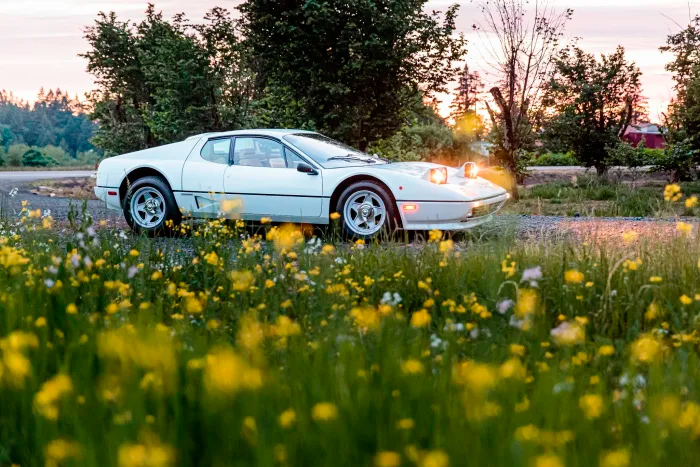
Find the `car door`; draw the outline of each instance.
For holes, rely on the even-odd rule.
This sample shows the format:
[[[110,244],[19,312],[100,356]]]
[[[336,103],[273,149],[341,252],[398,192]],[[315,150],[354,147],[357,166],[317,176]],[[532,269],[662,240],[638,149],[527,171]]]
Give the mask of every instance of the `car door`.
[[[185,212],[196,217],[215,217],[221,212],[220,205],[221,201],[225,199],[224,174],[229,164],[232,146],[232,137],[227,137],[211,138],[197,147],[186,161],[183,167],[182,180],[182,191],[176,194],[179,203]]]
[[[276,139],[259,136],[236,136],[233,143],[233,163],[226,170],[224,177],[224,186],[228,199],[241,199],[243,216],[248,219],[256,219],[262,217],[269,217],[276,221],[312,221],[320,216],[322,211],[322,176],[318,170],[314,175],[297,171],[298,164],[305,161],[297,154]]]

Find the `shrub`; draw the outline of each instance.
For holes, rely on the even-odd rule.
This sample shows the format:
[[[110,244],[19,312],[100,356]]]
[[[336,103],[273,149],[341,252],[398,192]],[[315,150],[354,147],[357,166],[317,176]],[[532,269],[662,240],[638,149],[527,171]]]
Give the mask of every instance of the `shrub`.
[[[673,181],[686,181],[692,179],[696,174],[696,166],[700,155],[700,151],[693,149],[689,139],[684,141],[670,145],[663,153],[656,155],[659,157],[654,162],[653,171],[669,173]]]
[[[541,155],[532,161],[531,165],[536,166],[576,166],[580,163],[569,153],[546,153]]]
[[[33,167],[46,167],[50,165],[54,165],[55,161],[40,151],[35,149],[31,149],[23,154],[22,161],[24,166]]]

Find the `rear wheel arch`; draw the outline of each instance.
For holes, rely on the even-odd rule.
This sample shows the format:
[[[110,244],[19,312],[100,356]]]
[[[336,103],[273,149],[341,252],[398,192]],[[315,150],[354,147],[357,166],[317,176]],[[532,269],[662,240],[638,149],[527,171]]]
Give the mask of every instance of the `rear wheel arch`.
[[[355,183],[364,181],[376,183],[383,188],[390,197],[390,200],[398,215],[398,206],[394,195],[391,189],[381,180],[373,176],[364,174],[360,174],[349,177],[340,182],[336,187],[331,196],[329,208],[331,213],[335,210],[341,195],[348,187]],[[399,214],[397,217],[398,227],[402,228],[402,221]]]
[[[150,176],[158,177],[165,181],[165,182],[172,192],[172,187],[166,176],[161,172],[151,167],[141,167],[131,170],[120,184],[119,191],[119,199],[122,204],[128,191],[129,186],[139,179]]]

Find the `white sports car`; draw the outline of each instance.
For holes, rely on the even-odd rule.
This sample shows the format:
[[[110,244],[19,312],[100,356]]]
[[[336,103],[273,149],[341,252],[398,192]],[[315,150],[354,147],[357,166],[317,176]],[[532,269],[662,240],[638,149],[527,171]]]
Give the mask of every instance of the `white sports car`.
[[[290,222],[328,224],[332,213],[339,213],[344,229],[350,236],[367,239],[377,235],[383,230],[403,229],[408,230],[464,230],[487,221],[507,200],[506,190],[477,176],[478,167],[471,162],[458,169],[431,163],[417,162],[393,163],[365,153],[317,133],[297,130],[243,130],[221,133],[211,133],[194,136],[180,142],[105,159],[98,167],[95,194],[111,208],[123,211],[128,223],[135,231],[154,234],[167,230],[181,221],[183,215],[198,218],[222,217],[221,205],[241,200],[236,216],[245,220],[260,220],[263,216],[274,222]]]

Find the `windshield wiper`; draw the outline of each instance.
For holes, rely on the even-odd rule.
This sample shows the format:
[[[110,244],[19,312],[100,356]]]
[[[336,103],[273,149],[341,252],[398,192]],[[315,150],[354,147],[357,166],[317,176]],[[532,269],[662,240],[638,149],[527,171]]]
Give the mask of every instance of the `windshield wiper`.
[[[350,155],[342,156],[334,156],[327,159],[328,160],[337,160],[356,161],[365,162],[369,164],[373,164],[376,163],[376,160],[369,158],[364,158],[355,156],[348,154]]]

